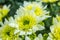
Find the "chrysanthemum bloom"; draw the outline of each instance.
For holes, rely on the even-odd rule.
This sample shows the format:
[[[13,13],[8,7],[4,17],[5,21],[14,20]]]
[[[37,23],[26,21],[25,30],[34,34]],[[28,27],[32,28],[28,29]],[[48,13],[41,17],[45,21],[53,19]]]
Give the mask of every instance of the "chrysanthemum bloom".
[[[47,6],[44,7],[42,4],[42,2],[28,2],[24,1],[24,5],[23,3],[24,8],[30,12],[34,12],[31,14],[34,15],[38,17],[39,20],[40,18],[40,22],[41,21],[49,17],[48,13],[49,14],[50,13],[46,10],[45,10]],[[17,12],[18,14],[18,11]]]
[[[10,10],[10,8],[9,10],[10,5],[8,6],[4,5],[1,9],[0,7],[0,21],[1,21],[3,17],[7,15]]]
[[[15,20],[12,21],[16,21],[12,23],[11,21],[10,25],[12,26],[17,26],[14,28],[18,28],[17,29],[15,33],[17,32],[18,29],[19,31],[21,36],[22,35],[32,34],[32,33],[37,31],[38,30],[43,30],[44,28],[44,24],[43,26],[39,24],[39,22],[36,16],[32,14],[34,13],[32,12],[30,12],[26,10],[23,8],[19,8],[18,13],[17,11],[17,15],[15,15]],[[21,10],[20,11],[20,9],[21,9]],[[11,20],[12,20],[12,19],[11,18]],[[14,24],[15,25],[13,25],[13,24]]]
[[[0,26],[0,38],[3,40],[17,40],[18,35],[16,34],[14,34],[15,28],[13,28],[9,26],[9,22],[7,20],[4,24],[3,23],[1,28]]]
[[[50,27],[51,33],[49,33],[49,38],[48,36],[47,40],[60,40],[60,20],[59,22],[60,18],[56,19],[58,18],[53,18],[53,25]]]
[[[43,20],[51,16],[48,15],[49,12],[46,11],[45,8],[46,8],[46,6],[45,7],[42,7],[42,3],[40,2],[38,3],[37,2],[32,2],[31,4],[30,2],[24,2],[24,5],[23,6],[20,6],[20,8],[17,11],[16,13],[17,13],[17,15],[15,15],[14,19],[12,18],[12,19],[10,19],[10,21],[11,23],[9,25],[16,28],[15,35],[16,33],[21,33],[19,35],[25,35],[27,37],[27,35],[33,34],[32,33],[35,33],[36,31],[38,31],[38,30],[43,30],[44,29],[44,25],[41,25],[40,22],[42,22],[42,20]],[[41,3],[39,4],[39,3]],[[41,5],[40,4],[41,4]],[[40,5],[40,6],[39,5]],[[12,21],[12,22],[11,21]]]

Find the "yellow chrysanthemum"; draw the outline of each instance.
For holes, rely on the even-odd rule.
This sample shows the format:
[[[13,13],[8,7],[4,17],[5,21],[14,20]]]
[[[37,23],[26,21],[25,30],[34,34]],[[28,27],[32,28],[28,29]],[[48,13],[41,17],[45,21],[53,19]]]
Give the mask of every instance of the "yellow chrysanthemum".
[[[60,37],[60,26],[60,25],[58,25],[57,25],[54,29],[54,34],[53,32],[54,38],[55,36],[57,40],[60,39],[59,35]],[[57,26],[58,26],[59,26],[58,28]]]
[[[3,7],[2,12],[3,17],[4,16],[7,15],[10,9],[7,7]]]
[[[30,3],[28,2],[24,2],[25,6],[24,4],[25,9],[30,10],[28,11],[33,11],[37,17],[38,16],[39,16],[43,14],[43,9],[41,4],[40,3],[41,7],[40,8],[39,3],[35,2]],[[25,5],[25,3],[26,3],[26,4]]]
[[[52,40],[60,40],[60,23],[59,23],[55,25],[54,25],[50,28],[51,32],[49,36],[50,36]]]
[[[43,10],[37,6],[35,10],[34,11],[37,16],[43,15]]]
[[[55,17],[57,18],[53,18],[53,24],[50,28],[51,32],[49,34],[48,40],[60,40],[60,16]]]
[[[1,12],[2,16],[6,16],[10,10],[9,8],[10,6],[11,5],[7,6],[5,4],[1,10]]]
[[[40,25],[39,22],[38,18],[32,13],[34,12],[29,12],[29,11],[22,8],[20,10],[20,7],[17,11],[17,15],[15,15],[15,23],[13,23],[15,27],[15,24],[18,31],[19,29],[20,31],[20,35],[25,35],[25,33],[28,34],[30,34],[37,31],[38,30],[43,30],[45,28],[43,26],[45,25]],[[11,26],[13,25],[11,24],[10,24]],[[21,12],[21,13],[20,14],[20,12]],[[18,15],[18,13],[19,13],[19,14]]]
[[[43,11],[40,7],[36,6],[34,10],[35,15],[38,16],[42,15],[43,13]],[[27,5],[29,6],[25,7],[27,10],[33,10],[33,6],[31,5]]]
[[[16,21],[19,26],[19,29],[25,31],[27,31],[33,27],[36,23],[36,18],[31,15],[26,15],[16,18]]]
[[[6,24],[7,25],[2,26],[0,30],[0,36],[2,40],[13,40],[17,39],[17,36],[19,35],[15,35],[14,32],[15,28],[13,28]]]
[[[42,4],[40,1],[39,3],[36,2],[31,2],[31,3],[30,2],[24,2],[23,8],[21,5],[20,8],[17,11],[16,13],[17,13],[17,15],[15,15],[15,20],[14,21],[15,21],[15,23],[10,23],[11,26],[12,26],[12,24],[13,24],[13,26],[16,26],[15,28],[17,28],[17,30],[19,30],[20,33],[20,35],[26,35],[26,34],[30,34],[37,31],[37,30],[43,30],[45,28],[43,27],[44,25],[41,25],[40,22],[42,22],[42,20],[43,20],[49,17],[48,15],[48,12],[46,12],[45,8],[47,7],[45,6],[44,8],[42,8],[43,6],[41,6]],[[39,3],[41,3],[39,4]],[[25,34],[25,33],[27,33]],[[41,5],[40,4],[41,4]],[[47,14],[47,15],[46,15]]]
[[[38,2],[24,2],[24,8],[29,11],[33,11],[36,16],[41,16],[46,13],[47,13],[42,5],[42,3],[40,2],[36,3]]]

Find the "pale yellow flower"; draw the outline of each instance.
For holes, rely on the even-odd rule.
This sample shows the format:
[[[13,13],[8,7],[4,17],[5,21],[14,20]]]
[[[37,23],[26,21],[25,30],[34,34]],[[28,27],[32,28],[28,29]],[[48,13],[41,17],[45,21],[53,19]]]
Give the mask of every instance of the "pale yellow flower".
[[[51,40],[60,40],[60,23],[59,23],[57,24],[56,24],[50,27],[51,33],[49,33],[49,35],[48,40],[50,39]]]
[[[48,36],[47,40],[60,40],[60,16],[57,15],[56,18],[53,18],[53,24],[50,28],[51,32],[49,34],[49,38]]]
[[[42,30],[38,28],[41,27],[43,31],[44,27],[42,27],[37,24],[38,22],[36,17],[32,15],[28,14],[25,13],[25,15],[21,15],[21,16],[16,15],[15,20],[16,24],[18,24],[18,25],[17,29],[21,31],[22,31],[22,34],[23,32],[25,36],[25,33],[30,34],[35,31],[40,30]],[[18,16],[18,17],[17,18],[17,16]],[[35,28],[36,28],[36,29],[35,30]]]
[[[34,15],[38,17],[39,20],[40,18],[40,22],[41,21],[49,17],[50,17],[49,14],[50,13],[46,10],[45,10],[47,6],[43,6],[42,3],[43,2],[28,2],[24,1],[24,3],[23,8],[28,11],[33,13],[31,14]],[[18,11],[17,12],[18,14]]]
[[[5,4],[1,10],[2,16],[6,16],[10,10],[9,8],[10,6],[11,5],[7,6]]]
[[[19,26],[20,31],[21,30],[28,31],[28,29],[32,28],[34,24],[35,26],[36,22],[36,18],[30,15],[26,15],[22,16],[18,18],[16,18],[17,23]]]
[[[3,40],[17,40],[18,35],[16,34],[14,34],[15,28],[12,28],[11,25],[10,27],[8,22],[4,22],[6,23],[2,24],[2,27],[0,29],[0,38]]]
[[[2,21],[2,18],[7,15],[10,10],[9,8],[10,4],[9,6],[4,5],[1,9],[0,7],[0,21]]]
[[[25,8],[22,8],[21,7],[17,10],[17,15],[15,15],[15,19],[14,20],[11,19],[12,22],[10,23],[10,26],[17,28],[17,30],[20,30],[19,32],[20,32],[20,35],[26,35],[26,34],[30,34],[37,31],[37,30],[43,30],[44,29],[44,25],[43,26],[42,25],[38,24],[39,23],[38,18],[33,14],[33,12],[29,12],[29,11],[25,10]],[[13,21],[15,21],[13,22]],[[16,32],[15,33],[16,33]]]

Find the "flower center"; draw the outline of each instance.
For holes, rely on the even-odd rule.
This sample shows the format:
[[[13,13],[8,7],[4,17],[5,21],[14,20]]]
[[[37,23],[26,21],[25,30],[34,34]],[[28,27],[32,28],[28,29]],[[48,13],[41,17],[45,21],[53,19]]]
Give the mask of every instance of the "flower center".
[[[10,32],[6,32],[7,35],[10,36]]]
[[[41,9],[38,7],[36,7],[35,11],[34,11],[37,16],[42,15],[43,14],[42,9]]]
[[[29,24],[29,20],[24,20],[23,25],[25,25]]]
[[[37,24],[36,23],[36,21],[35,17],[34,17],[30,15],[25,15],[21,17],[20,16],[17,20],[16,18],[16,21],[19,26],[18,29],[21,30],[27,31],[33,27],[33,25]]]
[[[25,7],[27,10],[32,10],[32,5],[29,5]]]

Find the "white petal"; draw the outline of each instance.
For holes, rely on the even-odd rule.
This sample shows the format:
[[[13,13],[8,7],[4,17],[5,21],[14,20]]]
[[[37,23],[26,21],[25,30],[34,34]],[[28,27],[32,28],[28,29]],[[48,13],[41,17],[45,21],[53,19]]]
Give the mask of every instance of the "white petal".
[[[53,33],[54,29],[54,25],[50,27],[51,32]]]
[[[37,36],[34,40],[40,40]]]
[[[25,35],[25,32],[24,31],[20,31],[20,35]]]
[[[44,19],[48,18],[52,16],[42,15],[44,16],[40,17],[41,20],[46,20]]]
[[[14,34],[16,34],[20,32],[20,30],[15,30]]]
[[[31,32],[27,32],[28,35],[29,33],[29,35],[33,33]]]
[[[14,28],[17,28],[19,26],[17,24],[13,23],[9,23],[10,26]]]
[[[47,40],[52,40],[52,38],[50,37],[48,37]]]
[[[56,18],[53,18],[53,24],[57,24],[58,22]]]
[[[38,27],[34,27],[32,28],[33,32],[36,32],[38,29]]]
[[[27,6],[31,4],[31,2],[24,1],[24,6]]]
[[[40,29],[37,30],[44,30],[45,28],[45,27],[41,25],[38,25],[36,26]]]
[[[42,34],[39,34],[38,36],[40,40],[43,40],[43,38]]]
[[[38,36],[39,38],[43,38],[42,34],[39,34]]]
[[[27,36],[26,35],[25,40],[32,40]]]
[[[46,6],[42,9],[46,9],[47,8],[47,4]]]

